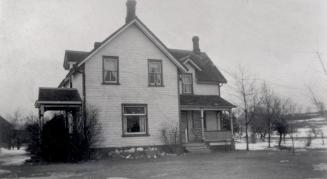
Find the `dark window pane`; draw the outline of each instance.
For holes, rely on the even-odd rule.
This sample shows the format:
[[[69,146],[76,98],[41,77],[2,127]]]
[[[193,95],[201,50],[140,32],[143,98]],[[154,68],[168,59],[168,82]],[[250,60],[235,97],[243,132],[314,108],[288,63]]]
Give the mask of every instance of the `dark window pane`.
[[[146,126],[146,117],[144,116],[127,116],[125,117],[126,123],[126,131],[124,132],[130,133],[145,132]]]
[[[127,116],[127,132],[141,132],[140,129],[140,121],[139,116]]]

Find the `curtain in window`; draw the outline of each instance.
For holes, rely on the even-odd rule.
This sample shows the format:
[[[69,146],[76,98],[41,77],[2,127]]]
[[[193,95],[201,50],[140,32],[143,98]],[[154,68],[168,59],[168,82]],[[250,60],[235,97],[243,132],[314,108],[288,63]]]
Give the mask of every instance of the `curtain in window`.
[[[147,111],[146,106],[135,106],[132,105],[128,106],[123,106],[123,125],[124,133],[127,134],[139,133],[144,134],[146,133],[146,124],[147,120],[146,109]]]
[[[140,132],[145,132],[145,122],[146,118],[145,120],[146,117],[144,116],[140,116]]]
[[[162,73],[161,68],[162,70],[161,65],[162,65],[161,62],[149,62],[149,81],[150,85],[161,85],[162,83]]]
[[[117,69],[118,71],[117,64],[117,60],[115,59],[105,59],[104,62],[104,81],[115,82],[117,81]]]

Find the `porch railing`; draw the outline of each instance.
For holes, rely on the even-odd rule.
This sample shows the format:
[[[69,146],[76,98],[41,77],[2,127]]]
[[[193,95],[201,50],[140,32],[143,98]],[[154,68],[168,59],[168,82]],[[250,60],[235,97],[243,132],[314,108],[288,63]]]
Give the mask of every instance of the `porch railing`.
[[[208,141],[230,141],[232,138],[232,132],[230,131],[206,131],[204,132],[205,138],[205,140]]]

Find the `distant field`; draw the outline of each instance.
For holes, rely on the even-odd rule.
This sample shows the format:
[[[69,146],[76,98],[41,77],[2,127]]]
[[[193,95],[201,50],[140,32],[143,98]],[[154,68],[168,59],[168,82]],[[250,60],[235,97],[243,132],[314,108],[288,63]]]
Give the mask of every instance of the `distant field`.
[[[304,149],[327,149],[327,118],[318,117],[316,118],[296,120],[292,123],[297,132],[293,133],[294,140],[294,144],[295,148],[303,150]],[[265,142],[264,142],[257,138],[256,143],[250,143],[250,150],[264,150],[268,149],[268,145],[267,138]],[[236,149],[241,150],[246,150],[246,145],[244,137],[243,139],[236,138]],[[279,137],[275,132],[272,136],[271,145],[272,147],[276,147],[278,144]],[[282,143],[283,146],[292,147],[292,142],[288,133],[284,144],[284,140]],[[311,136],[311,146],[306,146],[309,136]],[[316,134],[313,133],[313,129],[314,130]]]

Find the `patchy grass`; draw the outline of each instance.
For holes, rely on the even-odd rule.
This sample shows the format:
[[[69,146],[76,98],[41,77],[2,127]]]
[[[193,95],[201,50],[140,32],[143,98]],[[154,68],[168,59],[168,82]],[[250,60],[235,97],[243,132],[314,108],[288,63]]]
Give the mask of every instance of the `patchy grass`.
[[[216,178],[237,179],[241,178],[248,179],[258,178],[263,179],[283,178],[287,179],[316,178],[327,178],[327,172],[326,167],[327,159],[327,150],[309,150],[302,152],[298,152],[294,155],[286,151],[257,151],[247,152],[243,151],[229,152],[221,152],[206,154],[189,154],[175,157],[171,156],[158,159],[122,160],[109,160],[93,161],[76,164],[57,164],[33,166],[29,165],[17,166],[6,166],[0,167],[2,170],[11,171],[7,173],[0,174],[0,177],[15,178],[73,178],[174,178]]]

